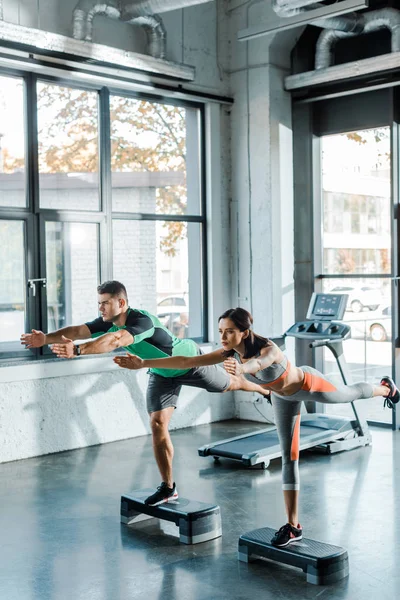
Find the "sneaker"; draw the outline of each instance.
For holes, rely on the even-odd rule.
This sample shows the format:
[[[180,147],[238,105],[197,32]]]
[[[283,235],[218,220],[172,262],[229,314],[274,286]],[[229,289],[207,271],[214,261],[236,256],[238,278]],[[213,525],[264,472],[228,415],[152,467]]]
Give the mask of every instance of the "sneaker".
[[[294,542],[298,541],[302,539],[302,528],[300,524],[295,527],[287,523],[278,530],[274,535],[270,543],[278,547],[284,547]]]
[[[145,499],[144,504],[152,506],[156,506],[173,501],[178,499],[178,494],[175,482],[172,488],[169,488],[165,482],[162,482],[158,487],[155,493]]]
[[[394,408],[394,405],[398,403],[400,399],[400,393],[397,387],[392,378],[386,376],[381,379],[380,384],[388,387],[390,391],[389,395],[385,398],[384,403],[384,407],[388,407],[392,409]]]

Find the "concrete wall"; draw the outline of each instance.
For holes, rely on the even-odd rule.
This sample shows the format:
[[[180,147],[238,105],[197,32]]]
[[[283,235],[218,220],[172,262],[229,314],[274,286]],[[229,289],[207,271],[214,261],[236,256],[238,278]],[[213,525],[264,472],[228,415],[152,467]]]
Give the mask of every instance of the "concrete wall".
[[[1,390],[0,395],[0,462],[8,461],[144,435],[150,432],[146,408],[145,395],[148,377],[144,370],[136,373],[120,369],[114,364],[111,357],[87,358],[77,361],[50,361],[40,364],[15,367],[0,367]],[[179,405],[171,421],[171,430],[230,418],[233,413],[233,394],[211,395],[194,388],[186,388],[180,399]]]
[[[269,2],[218,1],[162,15],[168,36],[167,59],[196,66],[196,81],[186,87],[218,94],[230,94],[236,99],[232,108],[211,104],[207,106],[206,140],[207,146],[207,185],[209,256],[210,340],[217,340],[217,317],[229,306],[243,305],[254,313],[256,332],[270,336],[278,335],[294,322],[291,112],[290,98],[283,90],[283,78],[288,72],[289,57],[294,35],[272,40],[264,37],[249,43],[238,43],[236,31],[271,17]],[[0,461],[144,434],[148,432],[144,403],[145,374],[107,373],[96,367],[97,373],[85,375],[74,370],[79,361],[72,361],[71,372],[57,374],[50,379],[47,370],[40,377],[22,381],[11,375],[0,391],[0,405],[7,417],[4,421]],[[263,416],[255,410],[251,395],[235,394],[236,405],[231,404],[228,394],[223,397],[185,388],[171,427],[182,427],[237,416],[261,421],[273,418],[269,405],[257,405]],[[69,35],[72,10],[77,0],[4,0],[4,19]],[[142,31],[98,17],[95,26],[94,40],[140,52],[146,51]]]
[[[297,33],[261,37],[249,42],[237,42],[237,31],[275,17],[266,1],[243,4],[232,2],[230,14],[230,38],[232,42],[232,52],[230,64],[230,78],[231,92],[235,100],[231,113],[231,219],[232,303],[250,310],[254,317],[254,329],[260,334],[271,337],[279,336],[294,322],[293,249],[293,198],[292,163],[291,98],[283,89],[284,78],[289,72],[290,49],[295,42]],[[236,393],[237,413],[240,418],[263,420],[245,393]],[[268,420],[274,420],[271,406],[264,401],[256,406]],[[288,353],[293,356],[293,348],[288,341]]]

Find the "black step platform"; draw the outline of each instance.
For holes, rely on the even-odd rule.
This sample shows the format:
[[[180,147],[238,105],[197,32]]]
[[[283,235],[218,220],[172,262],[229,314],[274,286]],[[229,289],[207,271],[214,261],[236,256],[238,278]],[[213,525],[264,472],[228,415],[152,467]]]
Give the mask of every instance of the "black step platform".
[[[296,543],[292,543],[283,548],[278,548],[270,544],[275,531],[274,529],[265,527],[248,532],[240,536],[238,547],[238,559],[243,562],[250,562],[258,557],[264,557],[277,562],[301,568],[307,574],[307,582],[318,585],[322,585],[336,582],[348,576],[349,572],[348,554],[346,550],[340,547],[305,538]]]
[[[130,525],[137,521],[153,517],[173,522],[179,527],[180,542],[187,544],[194,544],[210,540],[222,536],[220,509],[219,506],[191,500],[180,498],[172,502],[162,504],[158,506],[147,506],[143,501],[155,490],[151,489],[142,489],[133,491],[121,496],[121,522]]]

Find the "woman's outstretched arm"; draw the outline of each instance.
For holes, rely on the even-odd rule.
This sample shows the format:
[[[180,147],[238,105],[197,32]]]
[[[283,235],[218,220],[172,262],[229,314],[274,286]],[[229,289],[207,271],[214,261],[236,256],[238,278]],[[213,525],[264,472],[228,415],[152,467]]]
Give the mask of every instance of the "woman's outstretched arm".
[[[201,366],[208,366],[217,364],[223,362],[224,358],[223,354],[224,350],[221,348],[203,355],[198,355],[193,357],[181,356],[175,356],[166,358],[154,359],[142,359],[136,355],[128,354],[125,356],[117,356],[113,359],[116,364],[121,367],[136,370],[143,368],[176,369],[188,369]]]
[[[231,357],[224,361],[224,368],[231,374],[238,375],[251,374],[255,374],[259,371],[267,368],[277,361],[277,360],[282,353],[280,349],[275,344],[262,349],[260,356],[252,358],[244,363],[239,363],[235,358]]]

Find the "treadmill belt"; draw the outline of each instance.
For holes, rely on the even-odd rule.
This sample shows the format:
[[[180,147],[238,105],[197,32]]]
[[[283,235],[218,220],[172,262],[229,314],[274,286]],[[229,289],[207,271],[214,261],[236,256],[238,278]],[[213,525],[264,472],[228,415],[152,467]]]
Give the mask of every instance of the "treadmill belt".
[[[272,430],[271,432],[258,433],[247,437],[217,444],[212,447],[214,449],[223,450],[224,452],[228,452],[235,455],[239,455],[251,453],[267,447],[272,447],[280,444],[276,430]]]
[[[279,445],[279,438],[276,430],[260,433],[259,433],[227,442],[223,442],[209,447],[209,454],[213,454],[214,450],[223,452],[225,457],[236,457],[274,447]],[[314,434],[323,432],[329,436],[330,431],[324,427],[312,426],[302,426],[300,428],[300,449],[301,447],[302,436],[310,436]]]

